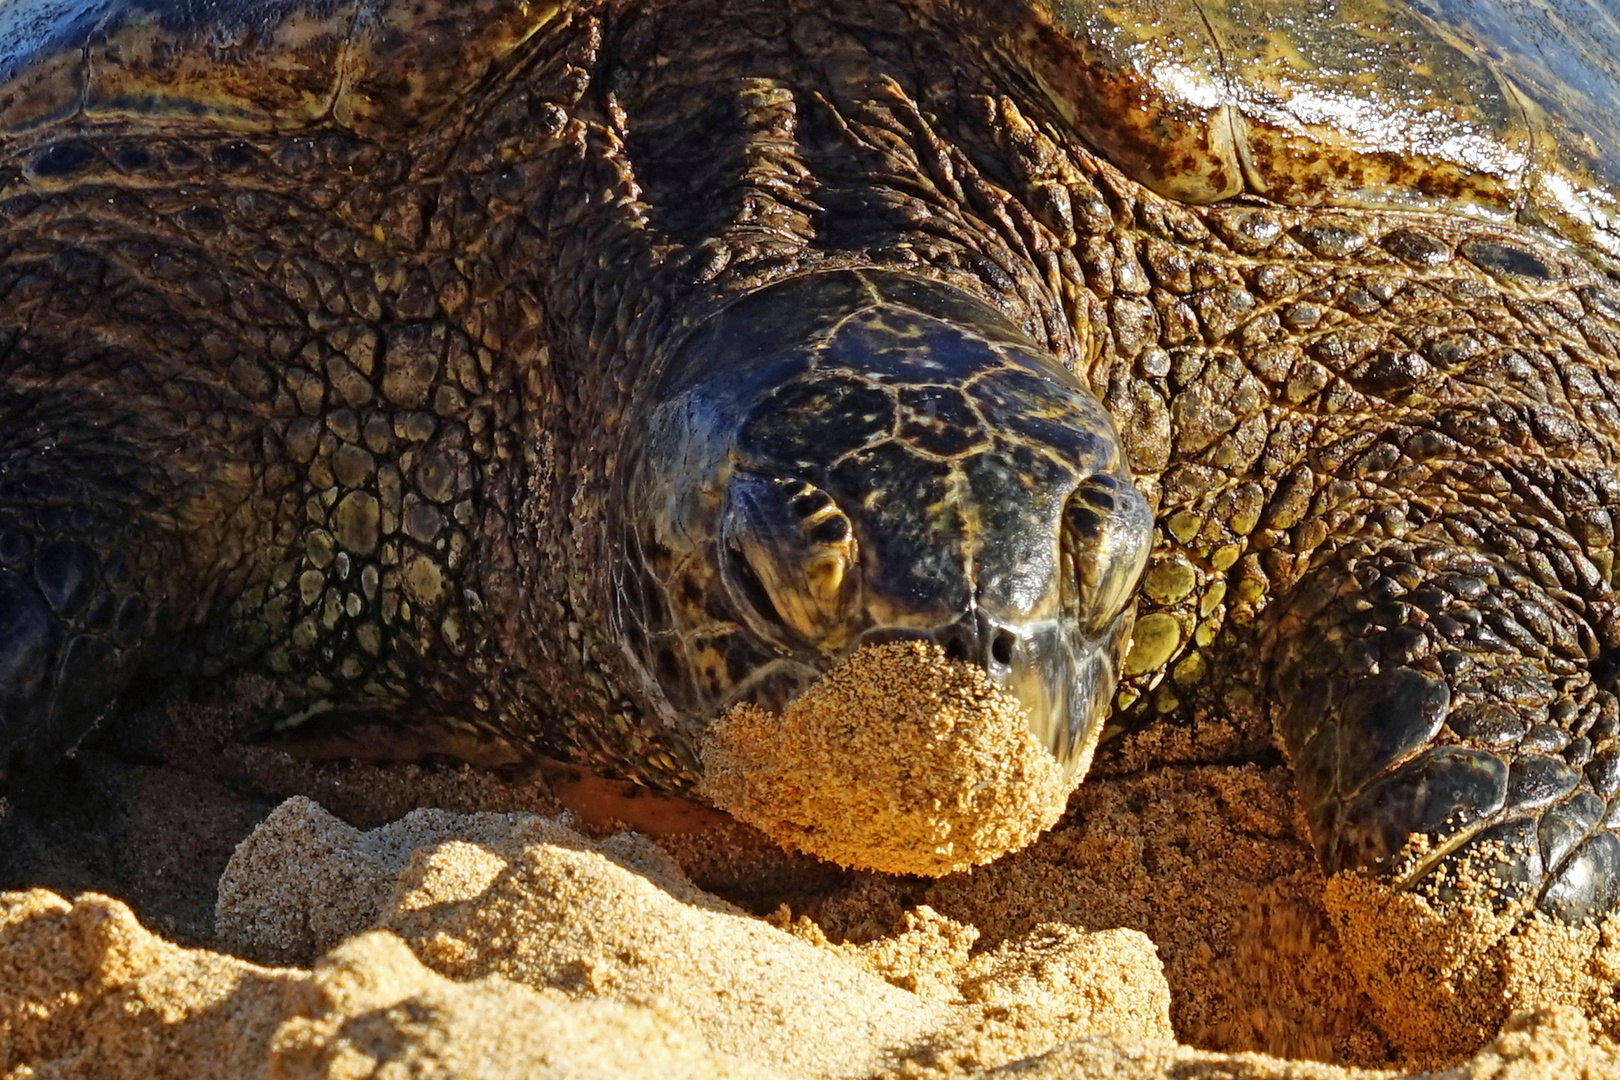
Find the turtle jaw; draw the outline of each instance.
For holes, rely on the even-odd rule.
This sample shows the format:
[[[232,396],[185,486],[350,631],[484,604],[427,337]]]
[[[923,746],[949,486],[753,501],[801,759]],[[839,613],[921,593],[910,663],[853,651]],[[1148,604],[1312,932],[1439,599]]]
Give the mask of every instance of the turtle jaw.
[[[1067,777],[1076,780],[1087,773],[1105,723],[1134,617],[1134,607],[1127,607],[1101,639],[1087,639],[1066,624],[1036,638],[1028,662],[997,680],[1026,707],[1031,732],[1053,754]]]
[[[1024,708],[1031,734],[1050,752],[1068,780],[1085,776],[1104,725],[1134,620],[1134,606],[1127,606],[1100,635],[1086,635],[1073,620],[1057,619],[1021,624],[996,619],[980,611],[934,631],[882,627],[867,630],[840,652],[824,655],[818,663],[784,657],[758,667],[737,687],[727,707],[742,700],[778,714],[822,677],[825,670],[864,647],[902,641],[923,641],[938,646],[947,660],[969,663],[982,669],[993,684],[1013,696]]]

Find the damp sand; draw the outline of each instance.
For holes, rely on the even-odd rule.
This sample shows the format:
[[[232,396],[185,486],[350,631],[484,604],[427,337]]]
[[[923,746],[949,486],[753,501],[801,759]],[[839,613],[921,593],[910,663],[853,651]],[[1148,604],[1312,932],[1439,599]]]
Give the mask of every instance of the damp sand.
[[[293,762],[272,752],[213,749],[212,767],[229,758],[228,777],[198,778],[198,746],[163,765],[104,767],[88,754],[83,767],[126,808],[116,836],[93,841],[153,855],[106,871],[136,908],[95,893],[9,892],[0,903],[0,1077],[312,1076],[1345,1077],[1427,1074],[1450,1077],[1620,1076],[1615,1008],[1620,932],[1612,922],[1579,930],[1509,918],[1442,920],[1422,897],[1380,895],[1355,878],[1323,882],[1303,837],[1286,770],[1256,766],[1166,766],[1090,779],[1077,790],[1061,823],[1020,852],[936,879],[844,870],[780,848],[749,826],[721,820],[652,840],[561,816],[536,786],[461,769]],[[249,817],[265,818],[235,853],[218,891],[218,930],[192,931],[187,948],[154,934],[187,863],[162,848],[227,853]],[[210,886],[226,865],[198,858],[189,873]],[[71,892],[66,879],[42,862],[35,883]],[[425,800],[461,810],[408,811]]]

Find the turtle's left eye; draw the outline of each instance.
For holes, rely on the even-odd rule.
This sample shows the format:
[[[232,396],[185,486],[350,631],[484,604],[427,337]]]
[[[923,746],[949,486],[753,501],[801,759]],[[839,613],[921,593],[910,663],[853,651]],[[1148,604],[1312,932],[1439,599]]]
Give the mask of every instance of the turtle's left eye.
[[[858,545],[850,520],[823,489],[803,481],[739,474],[729,485],[721,526],[723,577],[733,596],[767,635],[776,638],[784,628],[807,643],[837,648],[858,588]]]
[[[1134,596],[1145,568],[1152,543],[1153,517],[1145,499],[1130,481],[1099,473],[1082,483],[1066,503],[1063,515],[1061,546],[1066,588],[1081,629],[1093,635],[1106,629]]]

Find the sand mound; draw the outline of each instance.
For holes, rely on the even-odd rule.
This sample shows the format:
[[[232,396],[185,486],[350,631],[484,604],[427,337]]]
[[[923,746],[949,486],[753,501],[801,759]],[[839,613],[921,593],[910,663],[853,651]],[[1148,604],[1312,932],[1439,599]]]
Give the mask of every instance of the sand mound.
[[[1026,1047],[1031,1018],[1039,1016],[1042,1035],[1026,1052],[1048,1049],[1063,1033],[1114,1031],[1167,1039],[1169,996],[1150,941],[1131,930],[1090,934],[1055,926],[1010,944],[954,977],[951,992],[926,997],[899,987],[922,962],[863,963],[860,956],[807,943],[695,888],[657,846],[628,833],[595,844],[552,820],[525,815],[457,815],[425,810],[366,834],[350,828],[307,799],[284,803],[240,848],[221,884],[220,937],[252,956],[288,953],[287,929],[329,917],[318,909],[324,892],[387,897],[376,906],[340,905],[356,917],[351,933],[379,924],[399,935],[430,968],[458,980],[499,978],[678,1016],[718,1052],[738,1060],[766,1062],[803,1077],[863,1077],[889,1070],[924,1047],[959,1044],[972,1031],[996,1064]]]
[[[0,984],[0,1075],[68,1080],[157,1080],[217,1077],[233,1080],[350,1080],[404,1076],[463,1080],[649,1077],[780,1078],[782,1073],[717,1056],[680,1018],[600,1000],[575,1000],[497,979],[456,983],[425,968],[396,936],[380,931],[362,934],[324,956],[312,970],[270,970],[221,954],[172,946],[142,929],[124,904],[90,893],[71,904],[44,890],[0,895],[0,923],[6,938]]]
[[[307,964],[349,936],[377,925],[400,876],[415,851],[454,839],[512,850],[528,843],[591,847],[585,838],[547,818],[521,813],[458,813],[420,808],[398,821],[365,832],[352,827],[307,798],[296,797],[283,803],[236,849],[219,882],[215,929],[220,944],[231,951],[265,964]]]
[[[939,876],[983,863],[1027,845],[1058,820],[1085,764],[1070,777],[1031,733],[1023,706],[972,665],[947,661],[940,648],[917,641],[859,648],[775,717],[752,705],[738,706],[709,729],[702,747],[705,798],[785,845],[848,866],[885,872]]]
[[[890,939],[833,946],[802,921],[785,933],[694,887],[650,841],[623,834],[595,844],[554,821],[531,815],[418,813],[394,825],[362,834],[302,798],[283,805],[237,853],[220,915],[233,939],[262,950],[286,950],[285,927],[310,922],[325,883],[356,897],[388,893],[374,917],[366,899],[344,909],[382,923],[330,949],[309,968],[271,969],[219,953],[175,947],[144,931],[122,903],[90,893],[68,902],[44,890],[0,895],[0,1076],[109,1079],[211,1076],[239,1078],[493,1077],[942,1077],[1234,1077],[1354,1080],[1395,1074],[1192,1050],[1169,1039],[1168,991],[1151,942],[1131,930],[1089,933],[1050,923],[974,956],[974,929],[922,906]],[[1581,1013],[1565,1006],[1514,1018],[1490,1045],[1444,1077],[1616,1076],[1616,1060]]]
[[[1484,902],[1443,909],[1421,894],[1393,891],[1351,874],[1340,874],[1328,883],[1325,900],[1351,963],[1385,1030],[1415,1058],[1441,1060],[1466,1052],[1494,1034],[1511,1014],[1566,1007],[1612,1038],[1620,1034],[1620,923],[1613,919],[1572,928],[1541,914],[1528,915],[1521,904],[1497,911]]]
[[[857,1075],[877,1077],[1388,1077],[1319,1063],[1430,1071],[1428,1078],[1618,1076],[1620,920],[1585,929],[1444,919],[1421,897],[1361,896],[1356,878],[1322,881],[1284,767],[1203,764],[1233,746],[1231,728],[1172,734],[1138,759],[1111,755],[1073,796],[1066,819],[1026,849],[937,880],[844,870],[786,851],[729,818],[681,835],[588,839],[532,813],[420,813],[363,833],[418,806],[557,813],[533,779],[427,766],[301,762],[229,742],[223,716],[157,739],[162,716],[129,729],[144,738],[132,760],[87,747],[45,806],[0,808],[0,877],[12,888],[54,887],[0,897],[0,1077],[507,1076]],[[164,935],[300,968],[273,970],[151,937],[123,906],[85,891],[115,891]],[[300,799],[280,808],[214,887],[234,846],[279,800],[296,793],[335,808],[354,829]]]

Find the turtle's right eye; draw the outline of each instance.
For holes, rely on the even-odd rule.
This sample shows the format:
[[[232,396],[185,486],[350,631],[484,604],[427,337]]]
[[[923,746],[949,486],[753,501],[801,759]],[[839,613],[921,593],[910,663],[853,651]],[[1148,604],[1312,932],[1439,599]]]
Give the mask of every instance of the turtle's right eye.
[[[828,648],[839,647],[858,587],[858,545],[851,522],[826,492],[807,482],[744,474],[734,477],[728,490],[721,528],[723,578],[734,599],[754,620],[765,624],[754,628],[778,639],[784,629],[805,642]]]
[[[1153,517],[1145,499],[1130,481],[1099,473],[1083,482],[1065,504],[1060,542],[1068,596],[1081,628],[1089,634],[1098,634],[1108,627],[1133,597],[1144,571],[1152,543]]]

